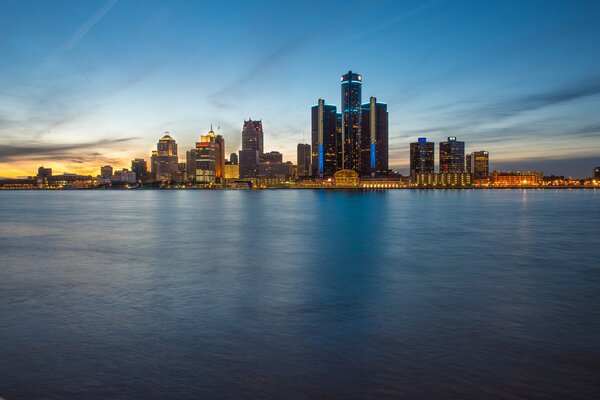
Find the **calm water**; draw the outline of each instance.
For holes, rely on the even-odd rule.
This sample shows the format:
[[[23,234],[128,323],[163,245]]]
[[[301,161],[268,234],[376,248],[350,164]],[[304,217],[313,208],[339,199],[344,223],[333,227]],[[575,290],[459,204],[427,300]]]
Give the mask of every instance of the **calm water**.
[[[316,398],[499,399],[591,399],[600,396],[600,191],[400,191],[366,192],[280,191],[64,191],[0,192],[0,397],[7,399],[221,399],[235,398],[312,399]]]

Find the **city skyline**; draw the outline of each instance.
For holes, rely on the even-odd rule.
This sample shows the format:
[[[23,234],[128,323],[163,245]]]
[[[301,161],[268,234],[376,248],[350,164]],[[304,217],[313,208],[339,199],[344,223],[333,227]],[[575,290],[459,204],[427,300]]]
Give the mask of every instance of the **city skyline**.
[[[338,2],[324,5],[321,14],[308,19],[309,7],[276,5],[266,2],[239,6],[235,13],[227,13],[221,6],[172,3],[155,6],[118,1],[62,2],[70,11],[67,17],[55,3],[2,4],[0,55],[11,63],[2,63],[0,102],[0,177],[28,176],[40,164],[61,172],[97,174],[99,166],[109,164],[116,168],[127,168],[135,157],[149,161],[151,152],[164,131],[169,131],[182,149],[190,149],[213,123],[226,140],[225,155],[241,149],[241,121],[249,118],[264,121],[265,148],[282,152],[284,160],[296,160],[296,144],[311,142],[310,107],[320,98],[339,104],[339,75],[351,69],[364,75],[363,92],[389,103],[389,168],[409,175],[409,144],[424,136],[434,143],[455,136],[466,142],[465,154],[484,149],[490,152],[490,169],[542,170],[546,173],[586,177],[600,161],[600,118],[596,112],[600,103],[600,56],[594,51],[600,28],[594,22],[600,14],[600,6],[594,2],[546,2],[543,8],[532,2],[499,2],[459,4],[445,1],[417,2],[388,2],[373,10],[357,5],[351,28],[341,21]],[[248,12],[270,22],[260,30],[243,23]],[[205,23],[195,24],[200,15],[220,16],[219,23],[207,17]],[[307,53],[323,61],[306,63]],[[298,23],[290,27],[290,13]],[[332,27],[321,28],[329,18]],[[185,154],[180,150],[179,160],[184,162]]]

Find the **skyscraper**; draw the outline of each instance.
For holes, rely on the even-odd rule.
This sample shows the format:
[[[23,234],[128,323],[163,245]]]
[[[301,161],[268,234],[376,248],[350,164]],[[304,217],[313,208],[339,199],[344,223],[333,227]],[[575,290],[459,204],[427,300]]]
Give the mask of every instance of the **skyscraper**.
[[[149,175],[146,160],[139,158],[137,158],[131,161],[131,170],[135,173],[137,181],[142,182],[144,182],[148,180]]]
[[[457,173],[465,171],[465,143],[456,140],[456,137],[448,137],[448,141],[440,143],[439,157],[439,172],[444,173]]]
[[[216,135],[212,128],[207,135],[202,135],[199,142],[196,143],[195,178],[195,182],[204,184],[217,182],[222,176],[224,168],[224,138],[220,135]]]
[[[243,149],[239,151],[239,178],[257,178],[258,176],[259,155],[259,151],[250,147],[249,149]]]
[[[378,102],[375,97],[371,97],[369,102],[362,105],[361,126],[361,175],[380,176],[386,175],[388,171],[388,119],[387,104]]]
[[[466,172],[472,173],[475,180],[486,179],[489,177],[489,153],[486,151],[476,151],[467,156],[467,160],[471,160],[467,164]]]
[[[307,144],[297,144],[297,177],[307,177],[311,175],[311,145]]]
[[[600,167],[595,167],[592,174],[592,178],[595,180],[600,180]]]
[[[238,157],[237,153],[231,153],[230,157],[230,161],[229,159],[231,165],[238,165]]]
[[[418,138],[417,142],[410,143],[410,176],[414,179],[417,174],[430,173],[434,172],[435,155],[434,149],[435,145],[434,142],[427,142],[426,138]]]
[[[350,71],[341,77],[342,131],[342,164],[341,169],[349,169],[361,173],[361,107],[362,85],[362,76]]]
[[[172,174],[178,171],[178,161],[177,144],[175,140],[166,132],[164,136],[159,141],[157,145],[157,152],[155,161],[156,163],[156,179],[159,180],[170,181],[172,178]]]
[[[337,145],[336,141],[337,131],[337,113],[336,106],[327,104],[323,99],[319,99],[317,105],[313,106],[311,111],[312,127],[312,176],[319,177],[331,176],[337,171]]]
[[[263,131],[262,120],[256,121],[250,119],[244,122],[242,133],[242,149],[254,149],[259,151],[259,156],[263,155],[264,145],[264,138]]]
[[[102,179],[110,179],[113,175],[113,167],[109,165],[105,165],[100,168],[100,175]]]

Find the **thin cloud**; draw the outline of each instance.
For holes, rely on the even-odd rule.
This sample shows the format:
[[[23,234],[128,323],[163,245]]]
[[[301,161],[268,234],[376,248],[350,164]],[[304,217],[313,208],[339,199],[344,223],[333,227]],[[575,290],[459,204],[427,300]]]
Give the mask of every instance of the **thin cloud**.
[[[6,162],[31,158],[40,159],[44,157],[57,157],[61,158],[74,156],[68,152],[76,150],[93,150],[103,146],[107,146],[134,140],[134,137],[126,137],[128,138],[110,139],[104,139],[93,142],[68,144],[64,145],[53,145],[45,143],[40,143],[36,145],[29,144],[25,145],[16,144],[14,145],[0,145],[0,162]]]
[[[36,73],[34,81],[37,82],[58,60],[63,53],[71,49],[106,15],[118,0],[107,0],[105,4],[90,18],[65,42],[48,57],[41,66]]]

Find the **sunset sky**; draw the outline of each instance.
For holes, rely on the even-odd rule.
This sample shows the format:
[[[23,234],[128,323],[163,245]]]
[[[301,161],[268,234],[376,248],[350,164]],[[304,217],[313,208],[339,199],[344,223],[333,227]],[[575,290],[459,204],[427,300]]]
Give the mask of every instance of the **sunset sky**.
[[[166,130],[178,141],[181,162],[185,160],[185,151],[214,125],[226,139],[226,154],[239,151],[243,119],[263,119],[266,150],[282,151],[285,160],[296,162],[296,143],[310,141],[310,108],[320,98],[340,106],[340,75],[350,69],[363,75],[363,102],[373,95],[387,104],[390,118],[390,167],[408,173],[409,143],[422,135],[437,143],[452,135],[466,142],[467,151],[489,150],[492,169],[542,169],[544,173],[588,177],[600,158],[600,1],[483,1],[261,1],[138,1],[130,0],[44,1],[0,0],[0,178],[33,175],[40,164],[54,169],[54,173],[75,172],[98,175],[100,165],[110,164],[117,168],[129,167],[131,158],[148,157]]]

